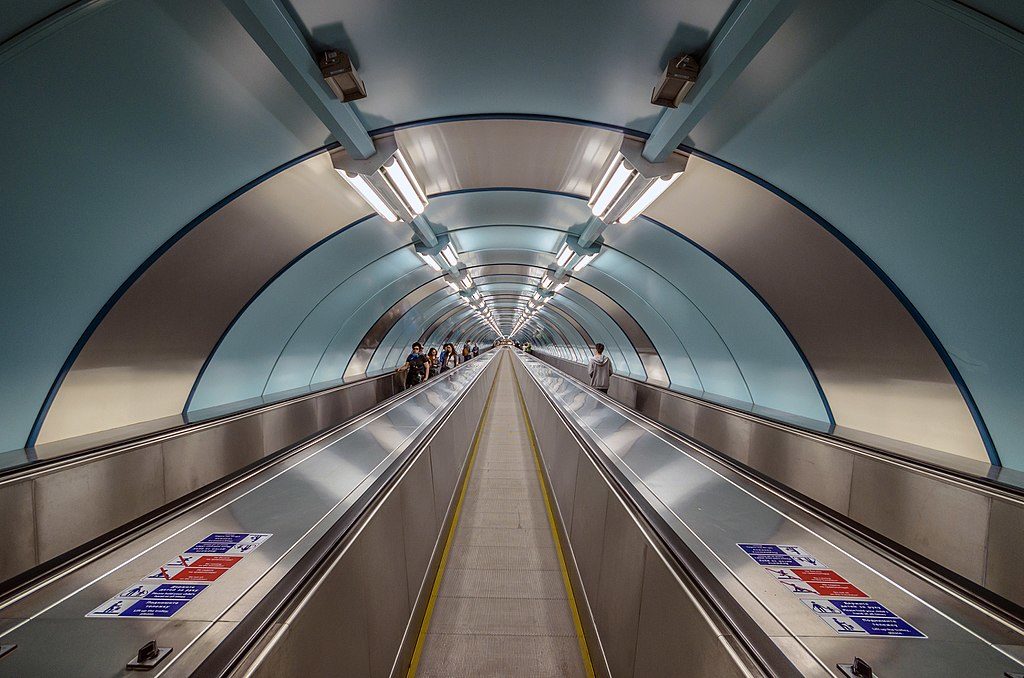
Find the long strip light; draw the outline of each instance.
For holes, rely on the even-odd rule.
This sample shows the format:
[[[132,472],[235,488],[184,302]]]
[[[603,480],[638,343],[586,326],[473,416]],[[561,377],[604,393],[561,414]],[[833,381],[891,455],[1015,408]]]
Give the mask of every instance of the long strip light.
[[[379,216],[389,222],[393,223],[399,221],[399,216],[384,201],[374,188],[363,175],[352,173],[339,169],[338,172],[342,177],[375,211]]]
[[[458,258],[453,246],[449,243],[441,251],[441,255],[450,266],[454,267],[458,265]]]
[[[578,260],[572,268],[572,272],[577,272],[581,270],[591,263],[598,255],[597,253],[592,253],[583,256]]]
[[[331,151],[332,164],[343,178],[373,209],[379,216],[389,222],[410,222],[423,213],[428,203],[426,195],[393,136],[388,136],[376,140],[376,153],[366,159],[352,158],[344,148]]]
[[[427,199],[422,189],[416,181],[415,177],[400,150],[396,150],[391,159],[384,164],[383,170],[393,186],[402,197],[411,213],[415,215],[422,214],[427,204]]]
[[[459,286],[455,283],[454,282],[449,280],[450,281],[446,281],[449,286],[456,292],[458,293],[460,290]]]
[[[417,255],[432,269],[437,272],[439,272],[442,270],[440,265],[436,262],[433,256],[425,254],[421,252],[417,252]]]
[[[618,197],[628,181],[634,180],[639,175],[634,168],[630,167],[624,159],[618,159],[609,168],[588,204],[596,217],[603,218],[608,212],[614,199]]]
[[[682,173],[678,173],[667,177],[662,177],[657,179],[651,184],[647,188],[633,204],[618,218],[617,223],[624,224],[628,223],[645,210],[670,186],[671,186]]]
[[[597,184],[588,203],[593,214],[606,223],[627,224],[645,210],[675,182],[685,169],[689,156],[674,154],[663,162],[651,163],[642,156],[643,144],[638,140],[625,138]]]
[[[562,282],[560,283],[554,287],[553,292],[557,293],[559,292],[566,287],[567,283],[566,282]]]
[[[556,256],[556,262],[559,267],[564,266],[572,257],[574,253],[568,243],[564,243]]]

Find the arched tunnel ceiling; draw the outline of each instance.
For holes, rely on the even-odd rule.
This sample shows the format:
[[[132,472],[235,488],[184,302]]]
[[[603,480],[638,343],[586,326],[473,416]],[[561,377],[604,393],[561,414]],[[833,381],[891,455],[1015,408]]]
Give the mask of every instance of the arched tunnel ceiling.
[[[948,0],[802,3],[685,142],[713,158],[694,157],[684,179],[639,221],[606,231],[607,252],[579,279],[622,307],[644,329],[678,389],[718,374],[706,395],[733,398],[728,369],[740,375],[753,405],[782,399],[782,412],[811,412],[808,385],[818,381],[838,426],[979,459],[984,457],[981,437],[954,376],[960,375],[1003,456],[1024,467],[1017,410],[1024,359],[1019,252],[1024,244],[1015,166],[1024,144],[1018,128],[1024,93],[1019,9],[993,0],[972,3],[1002,25]],[[243,389],[211,386],[236,340],[236,356],[246,356],[242,329],[276,307],[298,314],[303,305],[287,298],[333,303],[329,291],[346,279],[377,291],[312,333],[312,308],[274,328],[276,340],[296,349],[251,357],[272,364],[260,393],[290,384],[291,366],[322,350],[310,379],[341,375],[368,329],[430,279],[406,248],[411,231],[364,218],[366,207],[340,185],[325,155],[315,155],[263,182],[258,179],[329,142],[328,134],[221,3],[109,0],[73,5],[74,19],[27,27],[65,4],[29,1],[3,16],[0,35],[15,36],[0,46],[0,138],[12,162],[2,184],[4,229],[2,447],[22,446],[41,411],[42,441],[176,415],[194,395],[211,405]],[[647,132],[658,117],[646,99],[667,55],[681,49],[703,50],[734,2],[593,3],[584,23],[571,5],[478,3],[457,15],[418,3],[294,1],[290,6],[314,43],[333,43],[352,51],[371,95],[355,107],[370,129],[446,115],[555,115]],[[619,137],[612,129],[505,119],[429,125],[397,133],[432,195],[431,218],[450,229],[538,224],[555,233],[578,225],[595,170]],[[486,213],[498,206],[436,194],[495,187],[540,190],[506,202],[504,220]],[[47,53],[70,55],[61,78],[49,78]],[[334,242],[351,242],[340,260],[317,254]],[[763,327],[774,333],[771,352],[757,345]],[[670,311],[648,301],[679,294]],[[791,386],[757,389],[781,374]],[[753,317],[759,329],[730,332]],[[696,381],[681,377],[689,359]],[[314,348],[329,333],[331,351]],[[147,53],[146,70],[132,56]]]

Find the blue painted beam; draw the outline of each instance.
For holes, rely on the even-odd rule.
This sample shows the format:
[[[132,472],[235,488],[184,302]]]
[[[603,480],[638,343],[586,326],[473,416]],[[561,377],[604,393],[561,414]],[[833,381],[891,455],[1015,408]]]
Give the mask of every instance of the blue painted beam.
[[[664,111],[644,147],[643,157],[652,162],[660,162],[669,156],[720,98],[790,15],[800,0],[742,0],[731,13],[722,28],[716,35],[705,57],[696,83],[678,108]]]
[[[363,159],[375,154],[375,147],[364,126],[351,105],[337,100],[327,87],[305,40],[291,17],[278,0],[227,0],[225,4],[240,23],[331,133],[353,157]]]

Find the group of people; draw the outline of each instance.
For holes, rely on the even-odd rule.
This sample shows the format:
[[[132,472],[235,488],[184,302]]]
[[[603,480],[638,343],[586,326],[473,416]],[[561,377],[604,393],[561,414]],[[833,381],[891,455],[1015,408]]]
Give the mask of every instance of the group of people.
[[[451,369],[479,355],[479,346],[475,343],[467,342],[458,350],[453,343],[445,343],[440,352],[434,346],[424,353],[422,343],[416,342],[406,360],[397,370],[405,373],[405,388],[413,387],[432,377]]]

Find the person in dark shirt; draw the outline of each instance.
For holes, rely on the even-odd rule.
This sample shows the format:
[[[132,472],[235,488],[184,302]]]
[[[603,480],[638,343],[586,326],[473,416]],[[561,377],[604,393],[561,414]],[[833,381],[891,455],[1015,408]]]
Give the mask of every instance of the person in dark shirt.
[[[404,371],[406,375],[405,382],[405,388],[408,389],[421,383],[429,377],[429,363],[426,356],[423,353],[422,345],[418,342],[413,344],[412,351],[407,357],[406,362],[397,369],[400,371]]]
[[[440,360],[437,349],[435,347],[431,347],[427,352],[428,372],[428,377],[432,377],[439,373]]]

